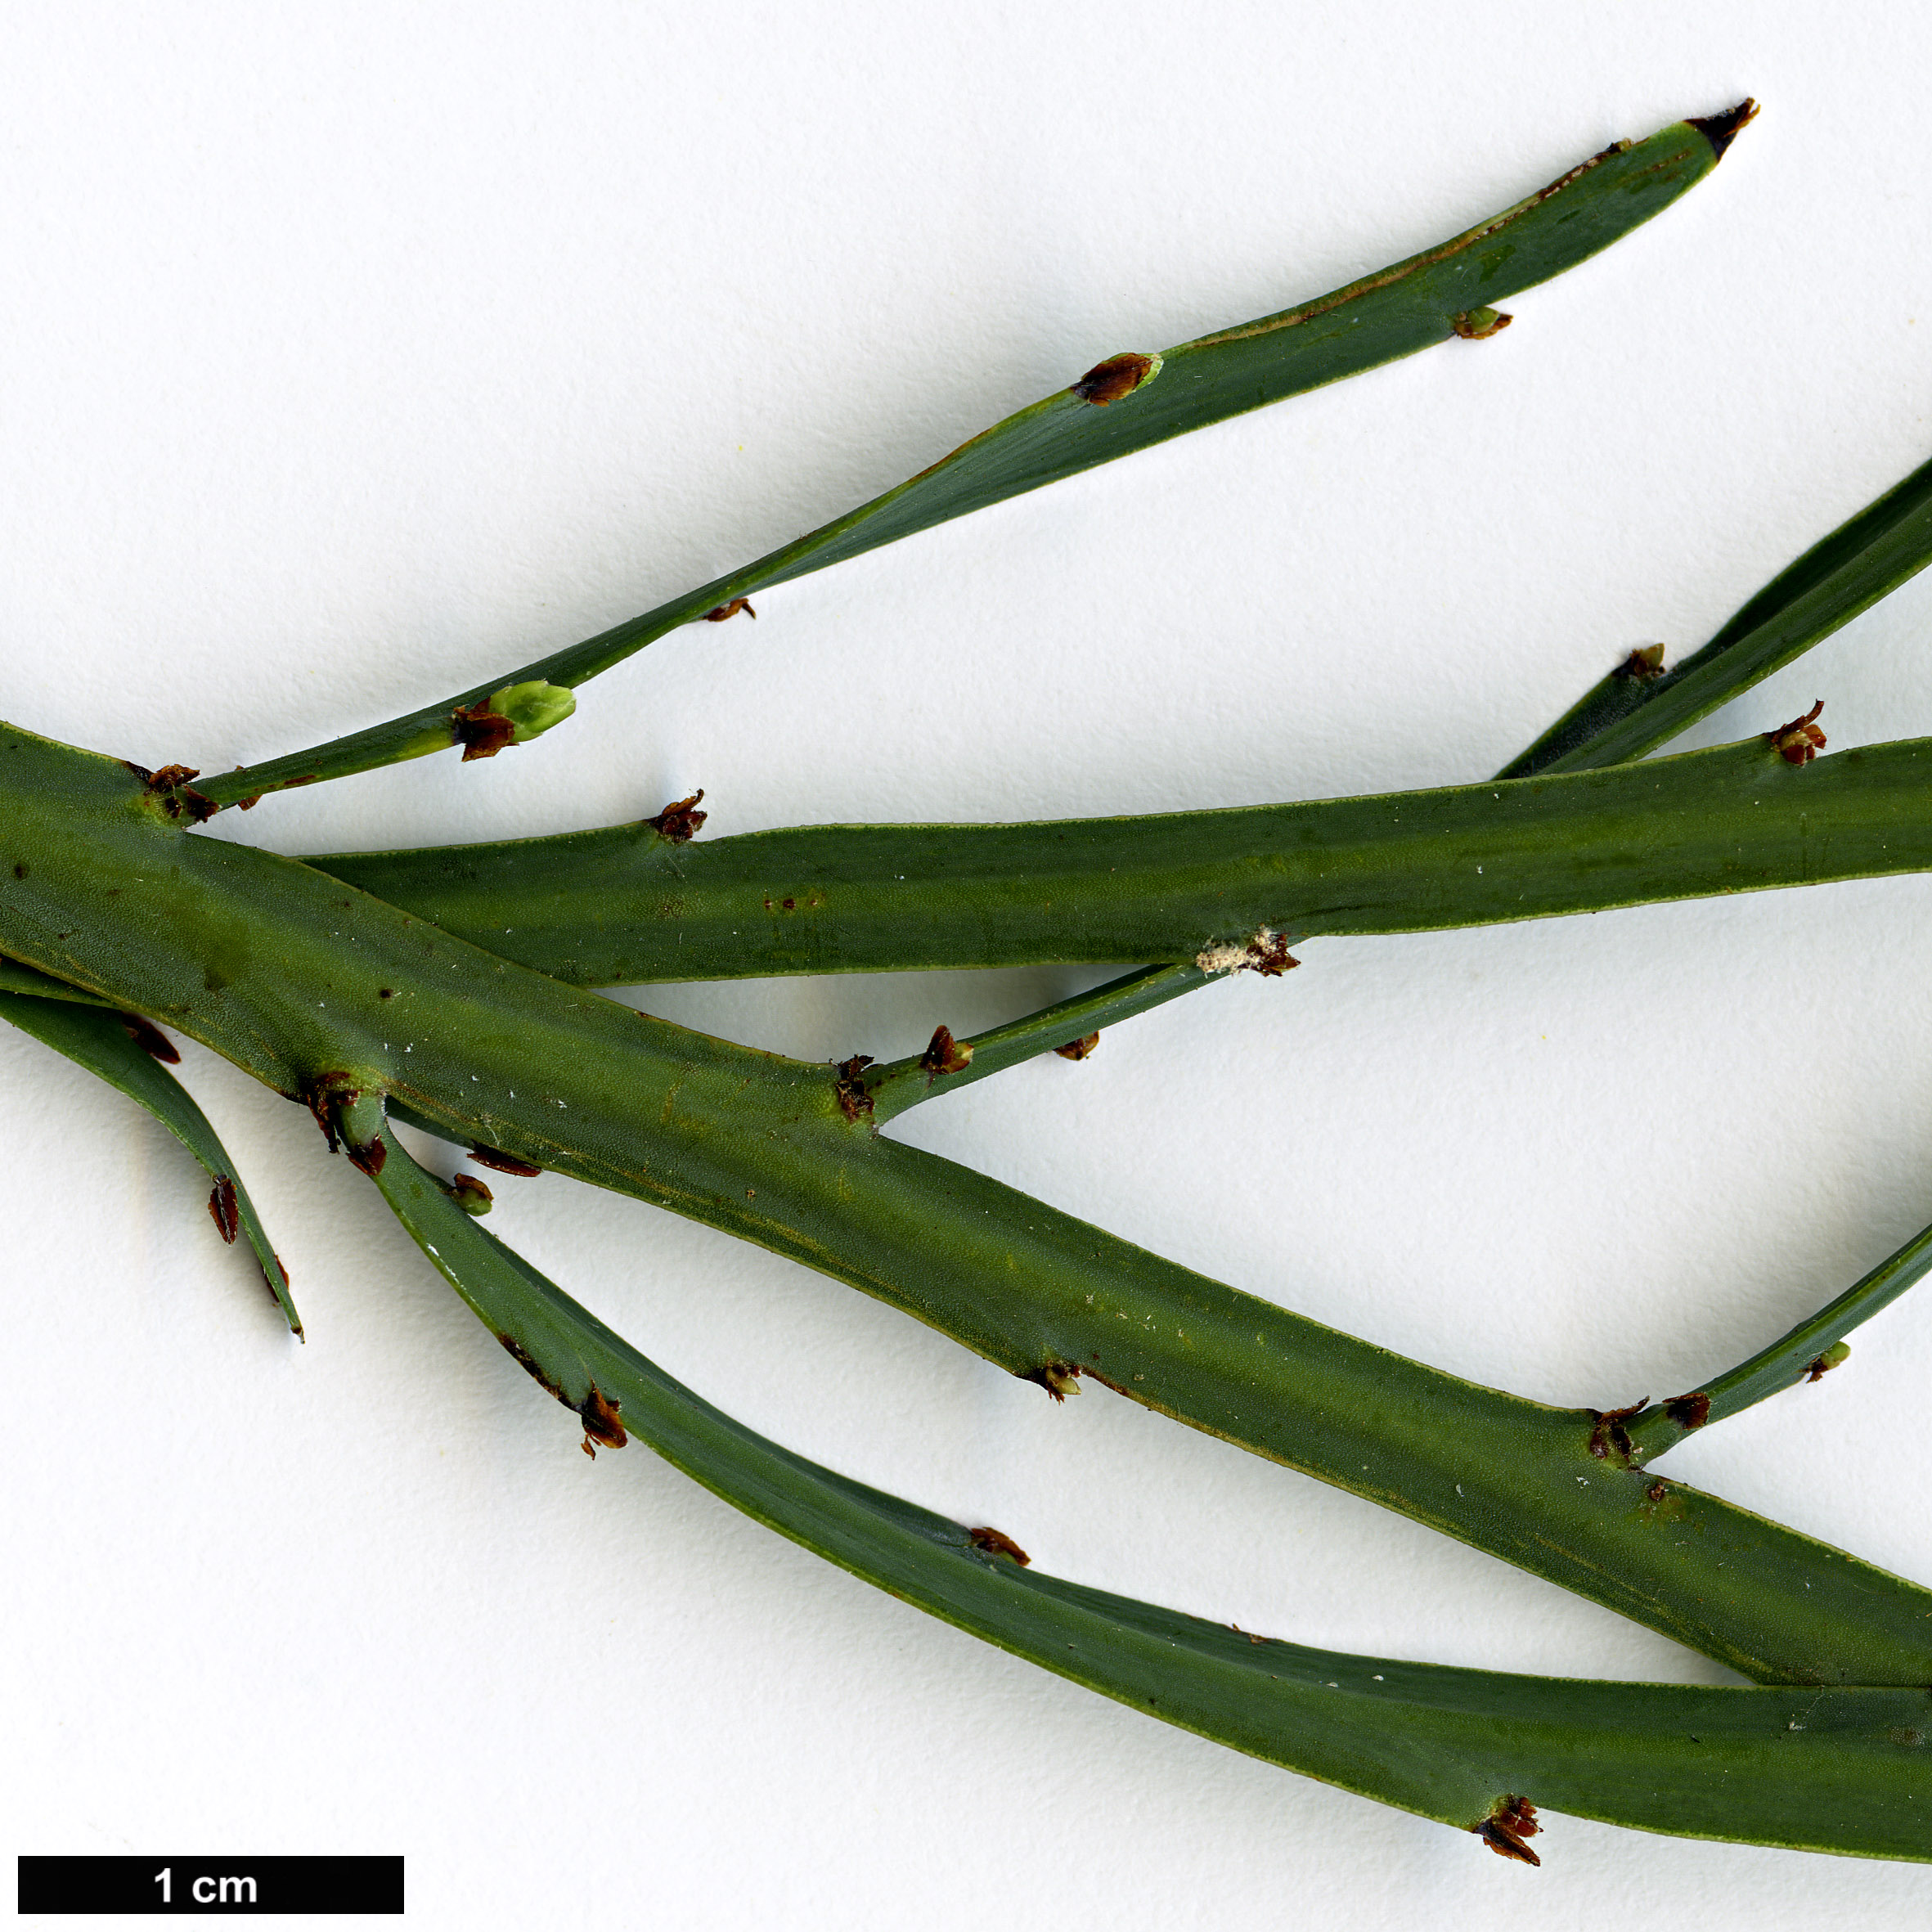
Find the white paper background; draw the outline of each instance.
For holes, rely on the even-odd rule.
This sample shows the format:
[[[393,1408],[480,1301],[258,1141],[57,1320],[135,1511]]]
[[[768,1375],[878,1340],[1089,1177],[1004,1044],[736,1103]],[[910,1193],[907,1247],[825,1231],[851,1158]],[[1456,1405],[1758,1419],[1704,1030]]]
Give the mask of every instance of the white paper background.
[[[1513,303],[1516,326],[1200,434],[759,598],[759,620],[676,634],[588,690],[570,727],[489,765],[438,759],[276,801],[218,828],[289,851],[503,835],[642,815],[702,784],[714,834],[821,819],[1012,817],[1221,805],[1458,780],[1490,771],[1634,644],[1690,649],[1781,564],[1931,452],[1932,213],[1922,9],[1795,6],[1103,6],[23,8],[0,29],[0,700],[19,723],[142,761],[226,766],[367,724],[612,623],[853,505],[1099,359],[1268,312],[1458,231],[1606,143],[1755,93],[1766,110],[1705,186],[1608,256]],[[1534,1874],[1457,1835],[1170,1732],[946,1629],[751,1525],[642,1452],[586,1462],[573,1431],[447,1292],[306,1117],[189,1045],[182,1072],[236,1152],[291,1270],[311,1340],[297,1348],[202,1209],[205,1179],[145,1116],[23,1036],[0,1036],[8,1352],[0,1851],[404,1851],[413,1919],[429,1926],[1553,1926],[1648,1914],[1705,1928],[1922,1925],[1925,1871],[1640,1836],[1552,1816]],[[1444,1367],[1556,1402],[1606,1404],[1693,1386],[1849,1283],[1932,1212],[1927,882],[1916,878],[1421,939],[1320,942],[1289,981],[1229,984],[923,1111],[897,1129],[1205,1270]],[[1090,1389],[1061,1409],[882,1305],[723,1237],[550,1178],[501,1185],[494,1227],[696,1388],[793,1447],[1024,1543],[1043,1567],[1308,1642],[1536,1671],[1722,1681],[1715,1667],[1531,1577]],[[1910,1298],[1859,1336],[1849,1367],[1679,1450],[1672,1468],[1911,1575],[1932,1578],[1932,1306]],[[658,990],[654,1011],[809,1056],[911,1051],[941,1019],[965,1034],[1083,982],[1045,971]],[[1699,744],[1766,730],[1823,696],[1832,747],[1932,730],[1921,582],[1697,730]]]

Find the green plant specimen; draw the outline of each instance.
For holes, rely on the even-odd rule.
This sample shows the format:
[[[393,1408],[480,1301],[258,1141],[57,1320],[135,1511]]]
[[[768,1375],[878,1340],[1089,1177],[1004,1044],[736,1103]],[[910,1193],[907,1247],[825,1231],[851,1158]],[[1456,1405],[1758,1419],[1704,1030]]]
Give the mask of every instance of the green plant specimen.
[[[762,588],[1164,438],[1444,340],[1489,336],[1507,320],[1494,305],[1616,240],[1710,172],[1749,107],[1610,149],[1500,217],[1331,296],[1159,355],[1117,355],[870,505],[619,629],[354,737],[208,781],[182,765],[154,772],[0,727],[0,1011],[156,1111],[210,1167],[223,1234],[245,1223],[289,1316],[285,1283],[206,1123],[136,1041],[171,1023],[312,1111],[498,1340],[581,1422],[590,1449],[639,1437],[741,1508],[871,1581],[1047,1668],[1241,1749],[1466,1829],[1529,1862],[1536,1804],[1651,1829],[1886,1857],[1932,1856],[1925,1698],[1932,1678],[1932,1593],[1648,1468],[1672,1441],[1809,1373],[1932,1258],[1924,1236],[1772,1350],[1656,1408],[1552,1410],[1405,1360],[1157,1257],[880,1130],[911,1105],[1238,971],[1282,973],[1305,937],[1485,923],[1699,894],[1925,869],[1932,861],[1931,740],[1826,755],[1815,714],[1740,745],[1633,766],[1632,760],[1819,640],[1932,557],[1923,471],[1796,563],[1678,671],[1635,658],[1494,782],[1366,799],[1051,825],[829,827],[699,843],[695,797],[640,824],[510,844],[294,861],[195,834],[213,812],[281,789],[461,744],[465,759],[497,755],[569,718],[577,685],[679,623],[732,616]],[[732,1231],[892,1302],[1058,1397],[1081,1377],[1403,1512],[1660,1629],[1756,1680],[1736,1691],[1537,1679],[1341,1656],[1269,1642],[1036,1575],[1004,1533],[952,1524],[815,1467],[747,1431],[668,1379],[475,1224],[483,1189],[429,1176],[389,1132],[394,1118],[474,1148],[487,1166],[556,1170]],[[708,1038],[600,999],[591,987],[663,979],[1056,960],[1130,965],[1116,982],[970,1040],[940,1025],[921,1056],[819,1067]]]

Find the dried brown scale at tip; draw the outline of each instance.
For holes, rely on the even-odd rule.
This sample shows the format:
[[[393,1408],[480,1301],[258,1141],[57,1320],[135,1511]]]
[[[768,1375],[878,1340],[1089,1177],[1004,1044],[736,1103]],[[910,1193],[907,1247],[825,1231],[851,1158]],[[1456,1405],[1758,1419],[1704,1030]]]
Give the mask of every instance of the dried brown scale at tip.
[[[695,793],[667,805],[657,816],[644,821],[661,837],[672,842],[689,842],[709,815],[696,808],[706,793],[701,787]]]
[[[1278,977],[1297,967],[1301,963],[1289,953],[1287,937],[1283,932],[1268,934],[1265,945],[1259,937],[1248,945],[1246,967],[1263,977]]]
[[[1097,1045],[1100,1036],[1099,1032],[1096,1031],[1051,1049],[1058,1056],[1071,1061],[1082,1060],[1091,1054]]]
[[[220,808],[205,795],[193,788],[190,781],[200,775],[199,770],[173,763],[152,773],[128,760],[121,762],[141,780],[170,817],[178,820],[185,816],[198,824],[215,815]]]
[[[1027,1552],[1011,1539],[1002,1532],[988,1525],[968,1529],[967,1532],[969,1540],[975,1548],[987,1554],[1006,1557],[1022,1567],[1030,1566],[1030,1559]]]
[[[160,1030],[142,1016],[124,1013],[118,1016],[133,1042],[159,1062],[169,1065],[178,1064],[181,1057],[178,1050]]]
[[[1671,1399],[1664,1404],[1665,1416],[1687,1431],[1693,1431],[1705,1426],[1709,1418],[1711,1400],[1708,1392],[1698,1391]]]
[[[1660,643],[1634,649],[1613,674],[1621,678],[1638,681],[1647,681],[1662,675],[1665,645]]]
[[[577,1412],[584,1426],[585,1437],[582,1446],[585,1453],[595,1460],[596,1444],[615,1449],[625,1446],[629,1438],[618,1417],[619,1401],[608,1398],[593,1384]]]
[[[1467,340],[1485,340],[1512,325],[1514,317],[1509,313],[1480,307],[1474,310],[1458,312],[1451,318],[1451,326],[1457,337]]]
[[[215,1177],[208,1204],[209,1211],[224,1242],[231,1245],[236,1241],[239,1227],[238,1203],[236,1188],[231,1177],[222,1174]]]
[[[452,1195],[467,1212],[475,1215],[486,1211],[493,1202],[492,1192],[479,1178],[464,1173],[458,1173],[449,1185]]]
[[[865,1070],[874,1063],[874,1056],[859,1054],[838,1064],[833,1090],[841,1112],[847,1121],[856,1123],[862,1118],[870,1119],[874,1112],[874,1101],[864,1081]]]
[[[519,1177],[529,1178],[541,1175],[544,1171],[541,1167],[480,1144],[472,1144],[469,1151],[471,1158],[492,1170]]]
[[[324,1134],[330,1152],[333,1154],[342,1143],[335,1113],[339,1108],[353,1106],[360,1097],[361,1090],[352,1076],[342,1072],[330,1072],[317,1076],[301,1086],[297,1097],[308,1106]]]
[[[514,741],[516,726],[512,720],[490,709],[487,699],[468,707],[457,707],[452,714],[452,742],[464,746],[462,762],[491,757]]]
[[[1735,106],[1719,115],[1708,117],[1689,117],[1687,124],[1703,134],[1712,147],[1714,159],[1720,160],[1738,133],[1753,119],[1759,110],[1758,102],[1748,97]]]
[[[1808,712],[1773,731],[1764,734],[1764,738],[1789,764],[1801,765],[1811,762],[1828,741],[1815,722],[1824,708],[1822,699],[1815,702]]]
[[[1094,366],[1070,388],[1070,393],[1082,402],[1095,407],[1106,407],[1132,393],[1146,382],[1158,366],[1155,357],[1136,353],[1126,353],[1112,357]]]
[[[965,1071],[974,1056],[972,1045],[957,1041],[945,1025],[937,1026],[919,1063],[927,1074],[928,1085],[934,1079]]]
[[[1475,1828],[1493,1852],[1539,1867],[1540,1858],[1524,1841],[1539,1832],[1534,1805],[1517,1795],[1505,1795],[1491,1814]]]
[[[721,622],[741,613],[756,620],[757,614],[747,597],[738,596],[703,613],[702,620],[709,622]]]
[[[564,1394],[560,1386],[514,1337],[506,1333],[498,1335],[497,1338],[501,1345],[528,1373],[550,1393],[561,1401]]]
[[[1588,1445],[1589,1454],[1598,1459],[1607,1459],[1613,1456],[1627,1465],[1635,1453],[1626,1426],[1629,1421],[1648,1408],[1650,1399],[1647,1397],[1633,1405],[1606,1412],[1586,1409],[1594,1425]]]

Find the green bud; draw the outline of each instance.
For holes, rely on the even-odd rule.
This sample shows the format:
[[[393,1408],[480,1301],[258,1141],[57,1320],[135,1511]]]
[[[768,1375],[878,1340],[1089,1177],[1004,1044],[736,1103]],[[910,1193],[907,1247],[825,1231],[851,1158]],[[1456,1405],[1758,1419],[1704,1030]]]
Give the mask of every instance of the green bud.
[[[508,720],[514,728],[511,743],[523,743],[534,739],[573,715],[577,704],[573,690],[537,680],[506,685],[492,693],[486,702],[489,712]]]

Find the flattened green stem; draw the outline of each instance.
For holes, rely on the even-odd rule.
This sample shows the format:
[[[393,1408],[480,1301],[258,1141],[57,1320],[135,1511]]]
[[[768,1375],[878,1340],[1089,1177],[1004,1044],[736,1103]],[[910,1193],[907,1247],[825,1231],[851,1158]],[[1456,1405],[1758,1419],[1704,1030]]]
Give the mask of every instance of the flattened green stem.
[[[875,1295],[1056,1394],[1090,1376],[1162,1413],[1384,1503],[1636,1618],[1764,1681],[1932,1684],[1932,1594],[1721,1501],[1633,1468],[1602,1418],[1521,1401],[1406,1360],[1158,1258],[970,1170],[897,1143],[846,1117],[831,1071],[710,1040],[515,966],[293,860],[185,833],[123,767],[16,731],[0,731],[0,824],[28,867],[24,882],[0,865],[0,947],[189,1033],[273,1086],[340,1121],[350,1096],[386,1094],[445,1139],[485,1145],[720,1227]],[[112,920],[98,916],[110,886],[120,892]]]
[[[1673,899],[1918,870],[1932,865],[1932,739],[1862,748],[1793,766],[1761,739],[1639,765],[1433,790],[1218,811],[1009,825],[829,825],[672,846],[636,825],[508,843],[312,859],[308,863],[498,954],[569,983],[598,986],[793,973],[1086,963],[1265,964],[1276,935],[1395,933],[1518,920]]]
[[[535,681],[574,689],[667,632],[762,591],[1140,449],[1454,338],[1467,312],[1509,298],[1587,258],[1654,216],[1709,173],[1741,121],[1731,115],[1704,124],[1676,122],[1647,140],[1608,148],[1511,209],[1422,254],[1309,303],[1152,355],[1114,357],[1074,384],[1000,422],[901,486],[778,550],[606,632],[400,718],[310,749],[211,777],[198,789],[218,805],[434,753],[456,741],[455,716],[504,685]]]
[[[938,1071],[932,1048],[924,1054],[869,1068],[857,1076],[870,1106],[874,1124],[880,1126],[928,1098],[950,1092],[1041,1054],[1085,1042],[1094,1034],[1211,982],[1209,976],[1193,964],[1140,968],[955,1045],[967,1050],[967,1063],[952,1072]]]
[[[62,1000],[94,1006],[106,1006],[110,1004],[97,995],[70,986],[57,978],[11,960],[0,958],[0,992]]]
[[[245,1230],[271,1293],[297,1338],[304,1335],[283,1269],[231,1159],[197,1103],[147,1049],[136,1042],[118,1013],[83,1004],[90,995],[61,994],[42,999],[0,990],[0,1018],[38,1040],[135,1100],[177,1138],[212,1177],[209,1211],[227,1242]]]
[[[1932,562],[1932,463],[1928,463],[1814,546],[1747,602],[1706,645],[1669,669],[1653,669],[1637,655],[1602,681],[1503,772],[1503,777],[1598,767],[1638,758],[1809,649]]]
[[[1851,1331],[1888,1306],[1932,1269],[1932,1227],[1918,1234],[1831,1303],[1748,1360],[1698,1388],[1632,1419],[1626,1426],[1634,1458],[1651,1461],[1698,1427],[1723,1420],[1804,1380],[1813,1379],[1844,1359],[1835,1353]]]
[[[1538,1678],[1335,1653],[1272,1640],[1045,1575],[999,1552],[994,1539],[818,1466],[756,1435],[676,1382],[465,1215],[393,1139],[373,1176],[392,1209],[452,1286],[528,1373],[574,1413],[588,1445],[620,1448],[631,1435],[730,1504],[868,1582],[1002,1649],[1138,1710],[1259,1758],[1465,1830],[1476,1831],[1514,1793],[1546,1807],[1646,1830],[1904,1859],[1932,1858],[1932,1764],[1922,1689],[1730,1689]]]

